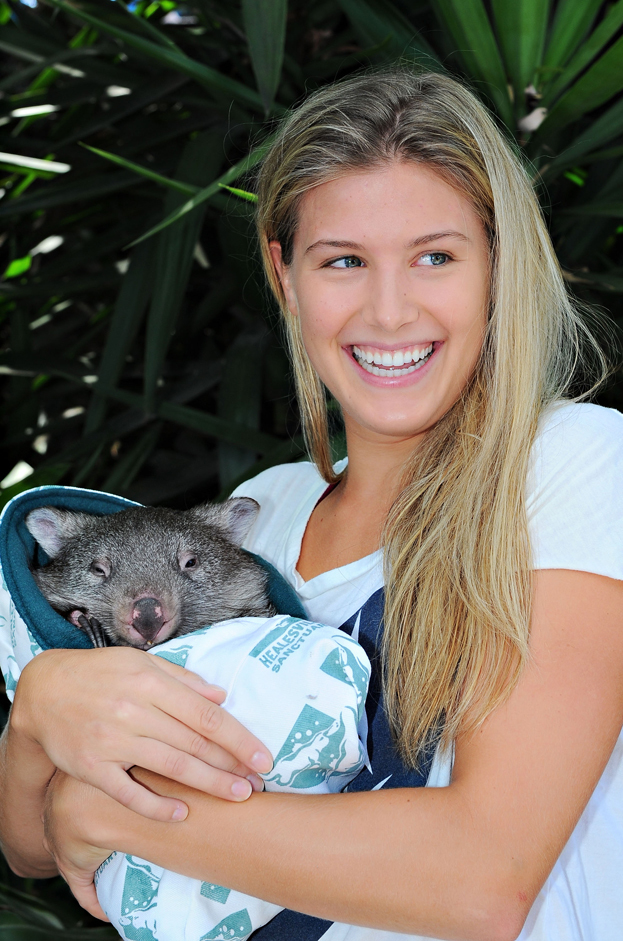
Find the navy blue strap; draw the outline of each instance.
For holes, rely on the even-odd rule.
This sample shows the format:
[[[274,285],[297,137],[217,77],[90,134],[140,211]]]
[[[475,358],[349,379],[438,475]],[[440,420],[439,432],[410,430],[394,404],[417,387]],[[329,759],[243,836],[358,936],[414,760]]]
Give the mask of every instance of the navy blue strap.
[[[332,926],[332,922],[299,913],[291,910],[285,909],[269,922],[251,935],[249,941],[317,941]]]
[[[351,635],[357,626],[359,643],[364,647],[372,665],[371,681],[366,703],[369,730],[368,735],[368,749],[372,770],[363,769],[348,787],[348,791],[368,791],[376,788],[421,787],[426,784],[435,750],[430,749],[417,770],[406,767],[398,754],[387,719],[383,699],[380,644],[383,631],[384,589],[380,589],[368,599],[365,605],[342,625],[340,629]],[[330,927],[332,922],[285,909],[267,924],[252,934],[250,941],[318,941]]]

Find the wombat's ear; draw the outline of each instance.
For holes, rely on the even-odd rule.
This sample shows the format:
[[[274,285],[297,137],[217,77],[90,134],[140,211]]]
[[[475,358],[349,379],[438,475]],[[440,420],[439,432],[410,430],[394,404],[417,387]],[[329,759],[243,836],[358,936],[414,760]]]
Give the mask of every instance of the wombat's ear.
[[[25,517],[25,523],[28,530],[50,558],[54,558],[61,550],[69,539],[83,531],[91,518],[88,514],[72,512],[49,506],[34,509]]]
[[[230,498],[221,504],[208,504],[197,506],[191,511],[203,521],[220,529],[228,539],[236,545],[240,545],[243,541],[255,520],[260,509],[260,505],[252,498],[244,497]]]

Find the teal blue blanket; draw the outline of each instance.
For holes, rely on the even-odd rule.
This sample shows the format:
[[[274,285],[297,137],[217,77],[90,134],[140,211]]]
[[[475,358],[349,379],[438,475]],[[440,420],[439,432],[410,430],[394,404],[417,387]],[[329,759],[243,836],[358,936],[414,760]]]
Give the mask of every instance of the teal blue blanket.
[[[44,486],[27,491],[17,496],[7,504],[0,519],[0,562],[5,583],[18,613],[41,648],[91,648],[88,637],[54,611],[40,592],[30,572],[31,565],[43,565],[50,561],[26,528],[24,520],[30,511],[41,506],[50,506],[99,515],[114,513],[139,505],[119,496],[85,489],[59,486]],[[306,619],[307,615],[295,592],[275,568],[261,557],[248,553],[268,571],[268,586],[269,596],[278,613]]]

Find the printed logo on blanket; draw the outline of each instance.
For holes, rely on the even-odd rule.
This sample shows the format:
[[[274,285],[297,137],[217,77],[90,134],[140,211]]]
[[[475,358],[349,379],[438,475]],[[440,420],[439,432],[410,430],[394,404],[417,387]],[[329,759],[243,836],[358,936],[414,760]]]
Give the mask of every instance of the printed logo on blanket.
[[[122,896],[119,923],[128,941],[157,941],[156,912],[157,897],[162,870],[129,855],[125,857],[127,864]]]

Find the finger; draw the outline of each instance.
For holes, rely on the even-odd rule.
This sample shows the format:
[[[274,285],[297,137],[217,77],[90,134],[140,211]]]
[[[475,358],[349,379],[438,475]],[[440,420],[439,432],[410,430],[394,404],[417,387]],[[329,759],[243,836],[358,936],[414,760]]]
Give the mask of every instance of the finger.
[[[146,740],[150,739],[170,746],[177,751],[185,753],[219,770],[226,771],[241,778],[248,778],[252,774],[251,769],[240,762],[224,748],[209,740],[203,736],[158,710],[154,710],[151,721],[146,721],[143,735]],[[133,763],[146,767],[142,756],[140,760],[134,759]],[[168,775],[177,779],[176,775]],[[135,744],[132,752],[135,754]]]
[[[157,741],[151,741],[145,751],[145,757],[139,756],[137,764],[164,777],[177,781],[193,788],[223,799],[237,801],[247,800],[252,791],[252,783],[248,780],[211,766],[187,753]]]
[[[67,883],[72,893],[82,908],[88,912],[94,917],[106,922],[110,922],[110,920],[101,908],[91,874],[87,875],[67,870],[60,870],[61,874]]]
[[[183,802],[173,798],[166,798],[153,793],[131,778],[124,770],[114,763],[102,763],[94,780],[89,781],[109,796],[127,808],[147,818],[164,822],[179,821],[185,819],[188,813],[188,806]]]
[[[267,773],[272,769],[273,763],[272,756],[264,744],[227,711],[212,702],[206,701],[200,711],[199,718],[200,726],[198,730],[207,738],[223,748],[236,758],[245,766],[256,772]]]
[[[266,773],[271,770],[273,761],[269,751],[262,742],[224,709],[205,698],[197,698],[192,689],[185,689],[178,682],[163,685],[162,696],[152,700],[159,709],[223,748],[245,766],[255,772]]]
[[[129,700],[127,695],[110,706],[121,722],[127,722],[128,713],[142,703],[150,702],[153,706],[219,745],[234,756],[238,761],[255,772],[264,773],[272,769],[272,757],[262,742],[225,710],[180,681],[168,668],[175,666],[177,670],[183,669],[164,661],[168,666],[164,669],[145,671],[136,674],[133,690],[134,700]]]

